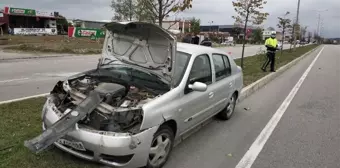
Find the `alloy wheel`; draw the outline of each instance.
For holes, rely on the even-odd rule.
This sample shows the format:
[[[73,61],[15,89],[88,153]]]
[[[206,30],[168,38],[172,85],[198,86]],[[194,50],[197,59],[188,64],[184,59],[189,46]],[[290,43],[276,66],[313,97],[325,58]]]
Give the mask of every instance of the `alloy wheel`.
[[[167,157],[169,154],[171,147],[171,143],[172,143],[168,134],[164,133],[163,133],[154,138],[154,139],[151,146],[149,156],[149,162],[153,167],[157,167],[161,165],[165,162]]]

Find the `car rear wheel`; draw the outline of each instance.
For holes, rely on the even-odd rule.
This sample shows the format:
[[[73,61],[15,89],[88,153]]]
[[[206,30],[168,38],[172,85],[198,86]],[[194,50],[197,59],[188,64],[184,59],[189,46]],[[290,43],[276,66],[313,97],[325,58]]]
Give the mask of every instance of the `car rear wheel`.
[[[236,101],[237,97],[235,93],[231,96],[231,97],[229,101],[227,106],[218,114],[218,117],[223,120],[229,120],[232,116],[234,112],[236,104]]]
[[[166,162],[173,148],[174,136],[173,130],[168,126],[163,124],[155,134],[150,148],[148,162],[146,167],[149,168],[161,168]]]

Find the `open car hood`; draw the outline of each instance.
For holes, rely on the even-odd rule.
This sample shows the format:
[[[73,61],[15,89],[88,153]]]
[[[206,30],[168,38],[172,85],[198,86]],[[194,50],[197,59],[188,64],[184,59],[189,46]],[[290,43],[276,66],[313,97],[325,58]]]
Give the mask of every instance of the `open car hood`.
[[[176,48],[176,38],[169,32],[155,24],[142,22],[111,22],[104,26],[107,30],[106,36],[103,49],[102,64],[104,64],[110,60],[118,60],[124,63],[135,65],[151,70],[160,75],[164,77],[168,80],[171,80],[172,72],[172,65],[174,65]]]

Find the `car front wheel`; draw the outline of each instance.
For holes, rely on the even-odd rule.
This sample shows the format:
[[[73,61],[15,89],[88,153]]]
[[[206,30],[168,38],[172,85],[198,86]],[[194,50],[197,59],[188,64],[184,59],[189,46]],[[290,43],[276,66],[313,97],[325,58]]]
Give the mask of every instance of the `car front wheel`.
[[[172,130],[169,126],[163,124],[155,134],[150,148],[148,162],[146,167],[149,168],[161,168],[166,162],[172,150],[174,139],[174,134]]]
[[[218,114],[218,117],[223,120],[229,120],[232,116],[234,112],[236,104],[236,101],[237,97],[235,93],[231,96],[231,97],[229,101],[227,106]]]

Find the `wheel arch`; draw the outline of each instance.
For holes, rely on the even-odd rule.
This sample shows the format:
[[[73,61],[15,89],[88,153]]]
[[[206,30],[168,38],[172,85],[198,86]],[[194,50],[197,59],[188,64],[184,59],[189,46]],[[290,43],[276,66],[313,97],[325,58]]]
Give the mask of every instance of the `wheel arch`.
[[[178,126],[177,128],[177,122],[175,120],[171,119],[169,120],[168,120],[164,122],[160,125],[160,128],[165,125],[170,127],[171,128],[173,132],[175,137],[176,137],[177,131]]]

